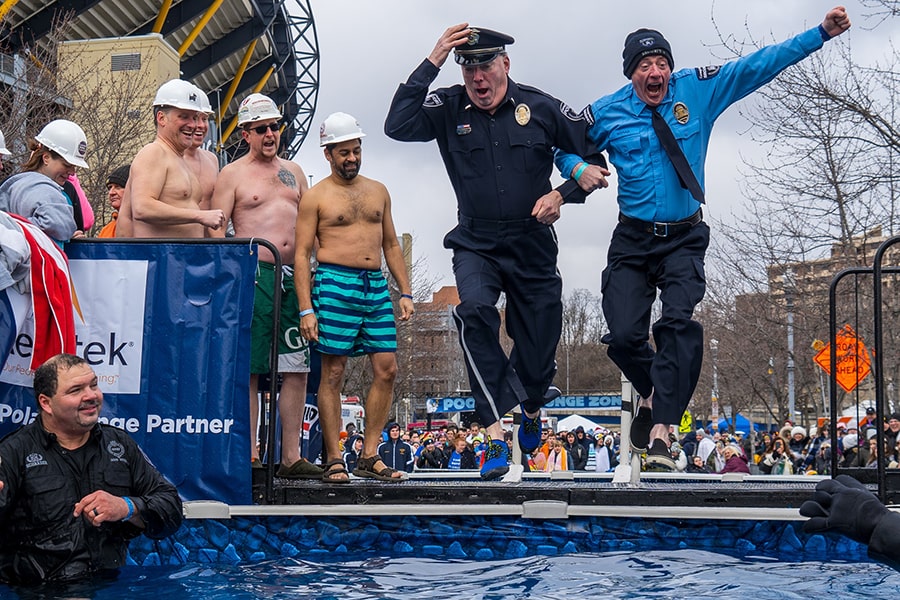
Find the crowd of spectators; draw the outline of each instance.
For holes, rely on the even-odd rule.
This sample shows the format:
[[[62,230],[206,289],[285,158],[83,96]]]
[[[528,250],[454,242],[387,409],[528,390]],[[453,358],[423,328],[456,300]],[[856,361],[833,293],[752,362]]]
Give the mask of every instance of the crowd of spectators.
[[[770,475],[812,474],[828,475],[831,471],[831,454],[836,448],[840,467],[876,468],[879,456],[887,468],[900,468],[900,413],[891,414],[884,425],[885,450],[878,453],[873,409],[869,409],[868,418],[837,424],[838,438],[835,444],[831,439],[827,420],[809,434],[804,427],[788,422],[778,431],[708,431],[702,427],[680,436],[672,434],[670,451],[678,472],[695,473],[748,473]],[[396,422],[388,424],[378,451],[385,463],[393,468],[409,472],[416,470],[457,470],[478,469],[486,446],[487,434],[478,422],[462,428],[452,424],[429,431],[406,431]],[[592,431],[579,427],[571,431],[553,432],[544,427],[539,448],[526,458],[528,469],[535,472],[568,471],[593,471],[602,473],[614,471],[620,460],[620,438],[617,432],[599,426]],[[343,439],[344,461],[351,472],[360,453],[361,435],[351,430]],[[512,443],[512,431],[505,432],[506,443]]]

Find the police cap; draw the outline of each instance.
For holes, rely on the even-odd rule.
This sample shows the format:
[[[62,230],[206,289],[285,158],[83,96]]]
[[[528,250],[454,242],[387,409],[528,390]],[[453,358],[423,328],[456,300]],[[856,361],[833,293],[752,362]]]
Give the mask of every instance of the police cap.
[[[470,27],[470,33],[467,41],[454,49],[455,55],[454,59],[456,63],[465,66],[470,66],[488,63],[501,54],[505,52],[505,46],[514,43],[514,37],[489,29]]]

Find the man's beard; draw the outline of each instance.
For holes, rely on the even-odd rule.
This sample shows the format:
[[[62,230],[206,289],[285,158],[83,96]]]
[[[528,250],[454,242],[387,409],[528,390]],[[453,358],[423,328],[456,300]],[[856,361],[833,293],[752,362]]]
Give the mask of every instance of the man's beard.
[[[360,167],[360,163],[355,163],[354,169],[350,170],[346,168],[342,165],[341,167],[337,169],[337,174],[342,178],[349,181],[355,178],[359,173]],[[344,163],[345,166],[348,163]]]

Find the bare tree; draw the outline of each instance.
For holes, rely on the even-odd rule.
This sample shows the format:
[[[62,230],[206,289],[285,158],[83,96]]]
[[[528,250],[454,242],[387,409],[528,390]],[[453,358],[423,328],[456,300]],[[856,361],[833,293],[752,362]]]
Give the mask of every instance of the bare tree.
[[[13,55],[0,55],[3,70],[14,75],[13,83],[0,89],[0,104],[4,109],[0,124],[13,155],[9,161],[4,161],[4,175],[10,175],[29,157],[28,142],[52,119],[65,118],[76,122],[85,132],[88,142],[87,161],[91,168],[79,170],[78,177],[95,213],[95,230],[110,219],[111,210],[107,202],[106,178],[113,169],[128,163],[142,145],[152,140],[153,126],[151,106],[152,94],[158,84],[152,69],[146,67],[156,59],[155,51],[144,49],[136,68],[115,69],[111,67],[111,54],[96,51],[96,42],[67,41],[73,18],[72,13],[59,13],[50,32],[39,41]],[[124,38],[122,48],[137,42],[130,38]],[[117,41],[107,40],[106,45],[114,49]]]
[[[795,387],[799,410],[812,417],[819,415],[824,387],[817,367],[812,362],[811,343],[828,338],[828,285],[833,275],[843,268],[871,266],[876,244],[870,242],[898,230],[897,194],[900,175],[896,168],[900,152],[900,132],[896,124],[898,74],[889,68],[855,63],[850,44],[840,38],[829,43],[829,47],[789,69],[760,91],[742,113],[752,125],[747,134],[767,152],[762,159],[746,159],[743,171],[748,214],[733,225],[721,224],[709,254],[715,259],[704,307],[705,326],[729,342],[720,346],[719,361],[720,387],[742,396],[751,396],[774,417],[786,415],[788,353],[786,323],[789,312],[793,320]],[[838,297],[839,319],[854,320],[862,335],[871,335],[872,279],[851,284]],[[798,271],[792,311],[787,310],[784,274],[789,268]],[[872,2],[883,19],[897,18],[897,2]],[[885,330],[894,357],[886,371],[897,373],[896,328]],[[900,313],[888,305],[889,318],[895,323]],[[898,53],[894,51],[886,58],[891,66],[897,63]]]
[[[563,323],[561,339],[556,354],[558,369],[555,381],[557,386],[566,393],[608,392],[618,390],[620,386],[620,374],[617,368],[606,355],[605,346],[599,342],[605,330],[605,322],[600,304],[600,298],[583,289],[579,289],[563,299]]]

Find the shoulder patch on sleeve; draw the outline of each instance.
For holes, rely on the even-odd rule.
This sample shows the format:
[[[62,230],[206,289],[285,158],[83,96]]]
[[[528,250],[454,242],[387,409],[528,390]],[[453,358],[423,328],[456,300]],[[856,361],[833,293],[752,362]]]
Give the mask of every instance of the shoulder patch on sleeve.
[[[559,108],[561,113],[570,120],[575,122],[583,120],[587,122],[590,125],[594,125],[593,116],[589,106],[579,113],[578,113],[564,102],[560,102]]]
[[[423,103],[423,107],[431,108],[438,107],[443,105],[443,100],[438,94],[434,93],[430,93],[425,99]]]
[[[720,69],[720,65],[711,65],[713,66],[700,67],[696,68],[696,73],[699,80],[705,80],[710,79],[716,76]]]

